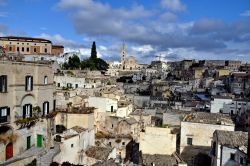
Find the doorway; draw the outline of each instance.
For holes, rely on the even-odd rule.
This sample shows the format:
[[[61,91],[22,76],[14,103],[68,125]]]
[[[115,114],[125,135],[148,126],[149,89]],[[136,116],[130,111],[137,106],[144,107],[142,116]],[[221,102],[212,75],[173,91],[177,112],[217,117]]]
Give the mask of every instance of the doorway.
[[[39,135],[38,133],[37,138],[37,147],[42,147],[42,135]]]
[[[13,157],[13,143],[9,143],[6,147],[6,160],[7,160]]]
[[[30,149],[31,147],[31,136],[28,136],[27,139],[27,149]]]

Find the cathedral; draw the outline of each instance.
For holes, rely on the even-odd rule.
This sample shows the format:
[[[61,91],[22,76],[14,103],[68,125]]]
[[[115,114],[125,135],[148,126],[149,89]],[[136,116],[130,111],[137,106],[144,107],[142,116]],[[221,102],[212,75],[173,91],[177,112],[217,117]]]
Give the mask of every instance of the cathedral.
[[[136,61],[135,57],[131,56],[129,56],[126,60],[126,47],[125,43],[122,44],[121,57],[121,69],[124,70],[136,70],[140,68]]]

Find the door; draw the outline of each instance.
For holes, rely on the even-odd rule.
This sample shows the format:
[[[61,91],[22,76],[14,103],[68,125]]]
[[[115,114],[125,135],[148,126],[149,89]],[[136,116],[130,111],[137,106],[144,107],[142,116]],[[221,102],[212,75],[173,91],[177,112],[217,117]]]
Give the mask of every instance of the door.
[[[31,145],[31,136],[28,136],[27,139],[27,149],[30,149]]]
[[[37,147],[42,147],[42,135],[37,135]]]
[[[7,160],[13,157],[13,143],[9,143],[6,147],[6,160]]]

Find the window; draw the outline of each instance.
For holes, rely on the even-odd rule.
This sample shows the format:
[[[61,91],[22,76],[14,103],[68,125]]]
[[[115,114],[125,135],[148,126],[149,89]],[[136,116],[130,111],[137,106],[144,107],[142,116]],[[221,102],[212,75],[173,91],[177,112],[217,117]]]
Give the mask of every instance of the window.
[[[25,90],[28,91],[32,91],[33,89],[33,77],[31,76],[26,76],[25,85]]]
[[[111,112],[113,112],[113,106],[111,106]]]
[[[56,109],[56,100],[53,100],[53,111],[57,110]]]
[[[44,76],[44,84],[47,85],[48,83],[48,76]]]
[[[60,83],[57,83],[57,87],[60,87]]]
[[[125,142],[122,142],[122,145],[125,145]]]
[[[74,144],[71,144],[71,148],[75,147],[74,146]]]
[[[28,48],[27,46],[26,51],[29,52],[29,47]]]
[[[110,141],[109,144],[110,147],[112,145]]]
[[[10,45],[9,50],[10,51],[12,51],[12,47]]]
[[[78,88],[78,84],[75,84],[75,88]]]
[[[67,83],[67,88],[72,88],[72,84],[71,83]]]
[[[20,51],[18,46],[17,48],[17,52],[19,52]]]
[[[1,111],[1,117],[7,116],[7,108],[2,108]]]
[[[187,143],[188,145],[192,145],[192,142],[193,138],[189,138],[189,136],[187,139]]]
[[[1,75],[0,78],[0,92],[3,93],[7,92],[7,75]]]
[[[32,117],[32,105],[30,104],[25,104],[23,107],[23,118],[27,118]]]
[[[235,155],[236,154],[232,153],[230,155],[230,160],[235,160]]]
[[[24,52],[24,47],[22,47],[22,52]]]
[[[45,47],[44,52],[47,53],[47,48],[46,49]]]
[[[10,108],[8,107],[0,107],[0,117],[4,117],[10,115]]]
[[[216,142],[213,142],[212,153],[213,156],[217,155],[216,154]]]
[[[37,52],[36,48],[34,48],[34,52]]]
[[[43,105],[43,116],[47,115],[49,112],[49,102],[44,102]]]
[[[10,114],[10,108],[8,107],[0,107],[0,123],[3,123],[8,122],[8,117]]]

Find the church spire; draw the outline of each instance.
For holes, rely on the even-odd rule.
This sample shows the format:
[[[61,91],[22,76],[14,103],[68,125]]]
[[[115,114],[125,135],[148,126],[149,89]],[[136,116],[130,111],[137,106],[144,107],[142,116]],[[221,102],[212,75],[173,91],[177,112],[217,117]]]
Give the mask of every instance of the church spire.
[[[122,46],[121,57],[121,66],[122,70],[126,70],[125,69],[126,65],[125,67],[126,63],[126,46],[124,42],[123,42]]]

